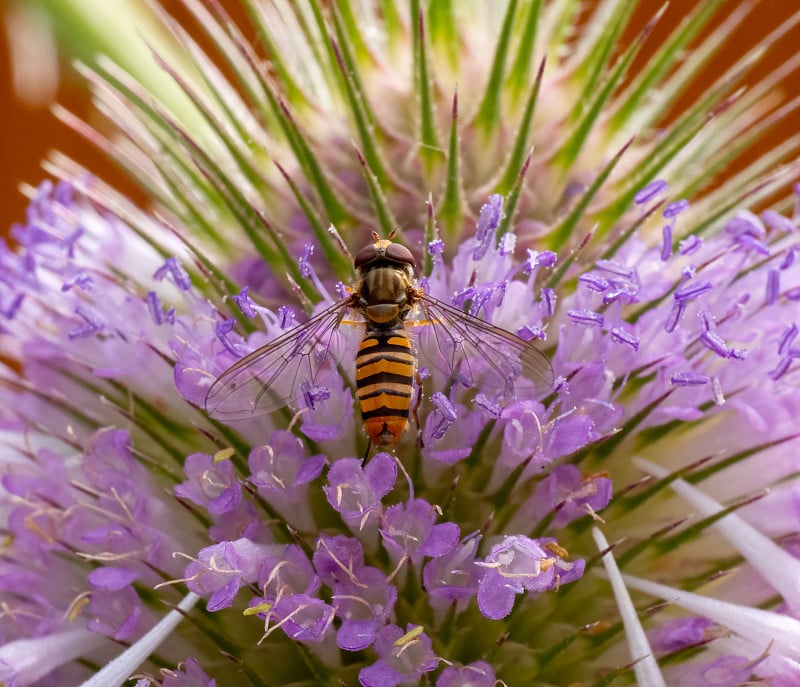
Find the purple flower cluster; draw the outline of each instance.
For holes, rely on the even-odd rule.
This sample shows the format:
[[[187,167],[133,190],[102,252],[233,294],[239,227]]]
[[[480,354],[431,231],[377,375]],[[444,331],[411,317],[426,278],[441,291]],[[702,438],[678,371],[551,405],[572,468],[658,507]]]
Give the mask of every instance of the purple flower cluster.
[[[503,635],[527,609],[579,628],[592,622],[591,604],[580,601],[583,577],[590,550],[582,533],[611,501],[612,485],[603,446],[623,446],[612,468],[626,476],[638,436],[671,422],[713,420],[671,440],[666,451],[676,468],[714,452],[721,431],[734,448],[793,434],[800,405],[794,387],[800,273],[794,268],[795,224],[741,212],[713,238],[685,237],[670,251],[686,203],[667,204],[662,246],[631,236],[612,257],[599,256],[573,272],[574,291],[543,285],[559,263],[555,253],[529,251],[522,263],[514,257],[514,235],[493,242],[504,199],[494,195],[481,212],[477,236],[462,244],[450,269],[437,243],[429,245],[434,270],[420,282],[427,292],[526,339],[540,339],[559,376],[547,398],[501,400],[497,389],[470,389],[434,366],[422,370],[421,445],[410,431],[395,452],[357,458],[362,432],[354,411],[351,379],[332,374],[322,387],[305,389],[295,411],[248,419],[230,427],[207,418],[201,410],[209,386],[231,363],[291,328],[291,316],[261,306],[254,286],[234,297],[239,314],[264,326],[249,335],[213,305],[181,262],[165,255],[67,185],[41,187],[25,226],[14,229],[19,252],[0,244],[0,328],[26,378],[1,387],[6,451],[0,503],[10,541],[0,565],[0,600],[9,611],[0,631],[0,676],[6,681],[47,686],[80,679],[79,658],[104,664],[115,651],[113,642],[136,643],[163,613],[152,592],[174,605],[185,588],[205,599],[205,610],[223,615],[238,643],[278,650],[299,642],[315,664],[378,687],[415,683],[431,672],[436,685],[491,685],[506,672],[482,659],[507,649]],[[721,498],[780,480],[796,472],[795,460],[775,452],[758,474],[735,466],[726,472]],[[652,639],[659,653],[672,653],[711,639],[708,620],[663,627]],[[162,687],[216,684],[192,658],[163,676]],[[739,677],[773,670],[770,658],[750,664],[728,651],[719,667]],[[322,309],[332,303],[308,250],[302,258],[303,275],[322,286]],[[538,648],[553,639],[539,634],[526,640]],[[444,631],[463,624],[455,639]],[[175,664],[188,657],[167,652]]]
[[[522,535],[507,537],[482,559],[476,556],[480,536],[472,535],[461,542],[458,524],[438,521],[441,509],[418,497],[387,506],[382,501],[396,489],[397,463],[389,454],[379,453],[365,464],[354,458],[340,458],[329,467],[324,490],[327,500],[353,535],[318,535],[310,551],[297,544],[259,544],[246,536],[205,547],[186,567],[184,580],[192,591],[208,599],[207,610],[218,611],[232,605],[238,592],[247,587],[259,590],[249,598],[247,615],[256,615],[264,622],[266,638],[277,628],[294,640],[310,643],[333,641],[344,651],[362,651],[374,645],[380,660],[359,675],[363,685],[392,685],[412,680],[439,666],[429,638],[410,624],[407,633],[391,623],[399,593],[398,580],[421,574],[424,591],[431,595],[431,605],[458,600],[461,611],[474,596],[484,617],[501,620],[511,612],[517,594],[547,592],[581,577],[584,561],[569,562],[552,538],[536,540]],[[214,466],[211,456],[195,457],[186,466],[190,479],[177,487],[175,492],[203,506],[216,518],[241,508],[240,498],[221,499],[228,489],[227,470]],[[389,571],[368,563],[380,561],[379,540],[392,565]],[[285,519],[293,527],[297,520],[288,509]],[[309,499],[304,495],[296,500],[298,509]],[[249,458],[253,466],[253,453],[263,452],[264,447],[256,447]],[[278,443],[288,435],[278,429]],[[310,461],[297,453],[297,463]],[[263,491],[264,500],[270,500],[270,492]]]

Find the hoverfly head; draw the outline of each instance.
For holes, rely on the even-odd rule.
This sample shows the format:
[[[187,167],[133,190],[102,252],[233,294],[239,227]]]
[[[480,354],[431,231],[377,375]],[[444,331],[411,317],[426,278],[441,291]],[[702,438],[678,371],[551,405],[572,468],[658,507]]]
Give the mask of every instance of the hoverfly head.
[[[372,231],[373,242],[359,250],[354,259],[354,266],[358,270],[379,261],[394,265],[415,267],[415,260],[410,250],[401,244],[392,241],[395,235],[394,230],[390,233],[388,239],[380,239],[378,232]]]

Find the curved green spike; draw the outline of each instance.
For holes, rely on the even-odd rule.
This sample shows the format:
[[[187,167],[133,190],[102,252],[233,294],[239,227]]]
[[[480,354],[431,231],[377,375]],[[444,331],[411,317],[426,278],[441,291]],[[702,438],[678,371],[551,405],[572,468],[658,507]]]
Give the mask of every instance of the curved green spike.
[[[326,260],[329,264],[338,278],[342,280],[348,279],[352,274],[352,269],[351,265],[339,248],[331,234],[323,223],[317,212],[299,188],[291,176],[277,161],[273,160],[273,162],[289,186],[295,198],[306,217],[312,230],[313,235],[321,247]]]
[[[496,236],[498,239],[510,230],[513,222],[515,210],[516,210],[527,173],[529,167],[532,159],[532,149],[524,161],[518,173],[515,181],[505,200],[502,219],[496,231]]]
[[[524,22],[524,27],[519,37],[516,57],[508,73],[505,88],[511,95],[514,101],[518,101],[529,88],[531,70],[533,66],[534,51],[537,41],[537,33],[540,21],[542,0],[532,0],[527,9],[527,15]]]
[[[417,101],[419,105],[419,122],[420,152],[427,177],[430,178],[435,164],[441,160],[443,152],[440,146],[436,129],[434,102],[426,45],[423,11],[420,7],[417,17],[417,30],[414,45],[414,70],[418,96]]]
[[[731,505],[709,516],[703,518],[697,522],[687,527],[671,537],[660,541],[654,544],[657,557],[663,555],[693,540],[697,540],[702,533],[711,526],[726,516],[765,497],[768,493],[765,489],[762,493],[742,499]]]
[[[583,217],[591,201],[608,178],[620,159],[632,144],[635,139],[630,139],[604,167],[567,216],[553,230],[548,238],[548,244],[551,250],[558,250],[566,244]],[[604,230],[594,232],[602,237]],[[610,228],[610,224],[598,225],[603,227]]]
[[[365,102],[354,79],[354,72],[350,71],[344,55],[336,39],[331,36],[330,41],[345,84],[345,90],[350,111],[359,136],[359,140],[363,148],[362,154],[366,161],[372,173],[382,184],[388,182],[389,177],[365,106]]]
[[[689,15],[685,17],[678,29],[671,32],[635,79],[634,83],[620,98],[622,104],[609,122],[610,131],[615,134],[623,128],[644,104],[644,100],[649,96],[670,70],[674,68],[681,58],[686,47],[716,13],[724,0],[709,0],[701,3],[697,3]],[[673,101],[679,93],[675,91],[670,99],[659,98],[662,107]],[[688,59],[693,59],[693,55],[689,55]]]
[[[458,123],[458,95],[457,90],[453,98],[452,115],[448,151],[448,166],[443,199],[438,212],[444,226],[446,236],[454,236],[460,231],[464,213],[464,206],[461,186]]]
[[[361,76],[361,69],[365,62],[353,54],[354,47],[351,36],[344,20],[341,15],[341,11],[349,3],[331,3],[330,14],[332,19],[333,35],[328,34],[332,43],[335,59],[342,73],[345,90],[351,109],[357,106],[361,114],[369,126],[376,129],[380,127],[380,122],[376,116],[367,96],[368,90],[364,86]],[[336,38],[335,43],[333,39],[334,34]]]
[[[433,257],[428,249],[429,244],[438,239],[439,235],[438,224],[436,218],[432,195],[430,193],[426,201],[427,217],[425,228],[425,236],[423,248],[423,275],[428,277],[431,273],[433,268]]]
[[[635,8],[635,4],[624,0],[607,0],[590,16],[588,33],[580,40],[577,49],[582,52],[582,62],[575,68],[574,79],[577,83],[582,84],[581,92],[590,93],[598,88],[602,79],[602,74],[608,71],[622,35]],[[573,115],[579,114],[580,108],[573,109]],[[592,29],[597,24],[597,29]]]
[[[332,187],[307,137],[297,124],[285,100],[277,95],[274,88],[267,80],[262,70],[256,68],[256,59],[251,47],[236,40],[234,35],[233,40],[240,54],[250,66],[250,79],[240,71],[229,58],[229,63],[238,82],[249,96],[266,126],[274,131],[275,127],[269,125],[276,124],[288,143],[309,184],[316,192],[330,222],[346,223],[352,216],[340,201],[338,195]],[[258,85],[259,91],[252,86],[251,81]]]
[[[487,136],[498,129],[502,115],[502,100],[506,61],[509,53],[513,26],[516,12],[517,0],[510,0],[507,6],[502,27],[497,42],[488,81],[480,104],[474,119],[475,126]]]
[[[243,4],[251,21],[256,29],[258,39],[264,46],[265,52],[269,59],[271,67],[275,70],[278,79],[282,85],[286,99],[296,107],[302,104],[308,105],[306,95],[295,79],[284,57],[273,41],[271,32],[265,23],[263,14],[256,5],[254,0],[244,0]]]
[[[443,54],[451,69],[456,70],[459,63],[459,35],[453,13],[452,0],[435,0],[429,3],[428,12],[432,47]]]
[[[534,82],[528,97],[520,124],[516,133],[512,150],[507,161],[505,171],[494,188],[494,192],[504,194],[512,187],[522,165],[526,153],[531,147],[528,140],[531,126],[540,90],[547,58],[543,58],[541,62]]]
[[[386,33],[387,43],[387,49],[390,54],[396,55],[398,47],[401,45],[405,34],[403,23],[397,4],[394,0],[379,0],[380,13]]]
[[[637,41],[627,49],[600,89],[596,91],[596,95],[590,99],[589,105],[570,136],[552,159],[552,163],[565,175],[573,164],[584,147],[589,135],[593,130],[604,108],[613,94],[645,40],[663,13],[663,8],[641,33]]]
[[[383,234],[388,236],[390,232],[398,226],[389,206],[379,181],[375,174],[373,174],[367,160],[358,147],[353,144],[355,148],[359,164],[361,166],[364,178],[367,184],[376,214]]]
[[[245,153],[240,147],[227,133],[225,128],[209,107],[203,101],[188,82],[179,75],[155,50],[153,54],[155,61],[163,70],[173,78],[179,89],[183,91],[214,132],[219,140],[230,154],[242,175],[263,197],[271,194],[272,189],[261,174],[252,164],[252,156]]]

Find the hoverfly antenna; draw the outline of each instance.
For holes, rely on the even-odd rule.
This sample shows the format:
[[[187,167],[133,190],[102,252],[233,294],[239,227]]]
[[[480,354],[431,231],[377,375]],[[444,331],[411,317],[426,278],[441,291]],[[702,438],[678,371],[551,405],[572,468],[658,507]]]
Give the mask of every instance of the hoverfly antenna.
[[[371,233],[372,238],[375,242],[376,241],[380,240],[380,236],[377,232],[373,230]]]
[[[396,237],[397,233],[397,228],[393,229],[392,229],[387,238],[390,242],[391,241]]]

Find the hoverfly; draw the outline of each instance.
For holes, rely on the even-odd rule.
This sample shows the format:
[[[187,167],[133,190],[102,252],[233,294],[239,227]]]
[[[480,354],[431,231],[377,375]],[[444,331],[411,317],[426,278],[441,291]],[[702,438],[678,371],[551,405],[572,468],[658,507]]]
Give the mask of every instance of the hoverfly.
[[[341,334],[348,313],[358,316],[364,331],[355,359],[356,395],[360,405],[364,430],[372,443],[385,447],[397,444],[408,426],[419,356],[432,368],[444,374],[453,383],[479,388],[488,396],[507,401],[530,397],[553,385],[553,370],[547,357],[531,343],[428,295],[416,282],[414,258],[408,248],[392,241],[394,234],[383,240],[373,231],[373,241],[360,250],[353,261],[358,278],[346,297],[238,361],[221,375],[209,389],[205,402],[207,413],[222,420],[243,419],[297,403],[300,394],[324,387],[326,380],[347,366],[347,346]]]

